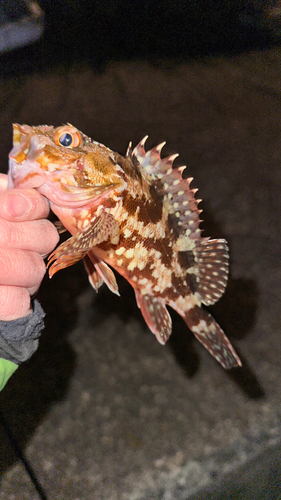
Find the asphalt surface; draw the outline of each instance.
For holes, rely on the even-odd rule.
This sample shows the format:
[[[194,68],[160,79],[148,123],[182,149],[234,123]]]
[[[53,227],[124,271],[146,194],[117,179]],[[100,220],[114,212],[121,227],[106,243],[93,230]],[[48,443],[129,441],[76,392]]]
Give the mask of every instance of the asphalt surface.
[[[115,297],[104,285],[97,295],[91,288],[81,263],[61,272],[51,280],[45,279],[38,296],[46,312],[46,326],[39,349],[28,363],[20,367],[0,396],[1,411],[49,500],[102,500],[267,499],[281,499],[280,486],[280,285],[281,77],[281,48],[275,46],[262,50],[258,48],[237,54],[188,59],[158,58],[157,63],[145,60],[108,61],[99,71],[83,61],[24,71],[8,71],[0,80],[1,172],[7,171],[7,156],[11,146],[13,122],[57,125],[68,122],[114,150],[125,153],[129,140],[136,144],[145,134],[149,134],[148,146],[167,140],[166,153],[180,152],[179,163],[186,165],[202,200],[205,235],[224,237],[230,242],[231,274],[225,296],[211,309],[243,360],[243,368],[225,372],[197,342],[177,315],[173,313],[173,335],[165,347],[160,346],[147,328],[136,305],[132,289],[122,278],[118,279],[122,298]],[[39,497],[21,461],[17,458],[4,427],[0,425],[1,500],[35,500]]]

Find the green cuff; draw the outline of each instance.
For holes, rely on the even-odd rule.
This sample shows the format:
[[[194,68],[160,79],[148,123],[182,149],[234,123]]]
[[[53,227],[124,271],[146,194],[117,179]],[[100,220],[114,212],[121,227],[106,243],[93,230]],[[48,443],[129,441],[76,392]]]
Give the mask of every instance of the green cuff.
[[[7,382],[12,375],[16,370],[19,366],[10,361],[3,359],[0,358],[0,392],[4,388]]]

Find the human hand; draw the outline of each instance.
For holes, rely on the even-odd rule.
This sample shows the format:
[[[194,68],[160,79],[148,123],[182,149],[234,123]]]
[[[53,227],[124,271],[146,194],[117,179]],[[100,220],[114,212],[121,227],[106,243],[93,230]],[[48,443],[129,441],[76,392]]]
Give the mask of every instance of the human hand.
[[[45,218],[49,215],[49,206],[47,200],[34,189],[7,189],[8,177],[4,174],[0,174],[0,320],[10,321],[28,315],[31,311],[30,298],[38,289],[46,271],[46,267],[43,258],[52,251],[58,242],[59,236],[55,226]]]

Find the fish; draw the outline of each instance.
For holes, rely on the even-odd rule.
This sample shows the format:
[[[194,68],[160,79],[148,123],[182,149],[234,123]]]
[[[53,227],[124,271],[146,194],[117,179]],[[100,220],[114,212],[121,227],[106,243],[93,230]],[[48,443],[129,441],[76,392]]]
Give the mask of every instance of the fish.
[[[174,162],[178,154],[162,157],[161,152],[165,142],[149,150],[145,149],[146,136],[133,149],[131,142],[124,156],[95,141],[69,123],[57,127],[44,125],[34,126],[13,124],[13,147],[9,155],[8,188],[34,188],[49,200],[51,210],[58,218],[58,232],[68,231],[72,236],[61,244],[50,254],[48,262],[49,277],[83,259],[92,286],[96,292],[104,282],[112,292],[119,295],[118,285],[113,270],[123,276],[134,289],[137,304],[148,327],[162,346],[166,343],[172,332],[172,322],[167,306],[175,310],[183,319],[196,338],[225,369],[241,366],[241,361],[222,329],[205,307],[216,303],[225,291],[228,278],[229,258],[227,242],[223,239],[214,239],[202,236],[199,204],[201,200],[196,198],[197,189],[191,188],[192,179],[182,176],[186,166],[175,167]]]

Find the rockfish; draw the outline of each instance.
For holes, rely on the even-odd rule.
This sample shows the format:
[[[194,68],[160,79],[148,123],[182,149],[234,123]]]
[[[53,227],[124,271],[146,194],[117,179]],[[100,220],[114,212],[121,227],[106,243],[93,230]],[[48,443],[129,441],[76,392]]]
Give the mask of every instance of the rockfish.
[[[241,365],[239,358],[220,327],[213,318],[201,305],[213,305],[225,291],[228,275],[228,248],[225,239],[213,239],[201,236],[199,201],[195,196],[197,190],[190,187],[192,178],[184,179],[182,174],[185,167],[172,167],[176,155],[160,158],[165,142],[146,152],[144,147],[147,136],[133,150],[130,142],[126,155],[122,156],[90,138],[69,124],[55,128],[51,126],[31,126],[14,124],[13,148],[10,154],[9,187],[35,188],[49,200],[51,209],[60,220],[62,230],[66,229],[72,236],[58,247],[49,257],[49,276],[83,259],[91,283],[96,292],[104,281],[112,292],[118,294],[118,286],[112,268],[122,275],[133,287],[138,305],[148,326],[161,344],[166,343],[173,329],[167,305],[176,310],[196,337],[225,369]]]

